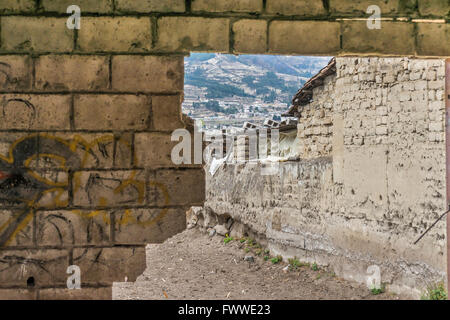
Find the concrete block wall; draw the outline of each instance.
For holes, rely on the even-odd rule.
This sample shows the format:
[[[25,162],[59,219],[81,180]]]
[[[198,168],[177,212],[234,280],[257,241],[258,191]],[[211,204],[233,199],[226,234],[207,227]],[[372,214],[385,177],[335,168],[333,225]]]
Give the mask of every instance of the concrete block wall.
[[[7,298],[16,296],[18,291],[10,296],[11,288],[20,289],[24,298],[109,298],[112,281],[133,281],[145,268],[145,244],[159,242],[185,229],[185,211],[193,204],[202,204],[204,197],[204,171],[197,167],[176,167],[169,158],[173,144],[169,136],[173,129],[187,127],[181,119],[181,107],[183,84],[183,56],[157,56],[52,54],[36,55],[0,55],[1,82],[0,183],[1,202],[0,229],[0,295]],[[67,268],[71,264],[81,268],[82,290],[66,290]]]
[[[192,51],[240,53],[326,55],[362,54],[449,56],[449,10],[445,0],[370,1],[242,0],[225,1],[181,0],[3,0],[0,4],[0,145],[1,152],[0,193],[2,214],[0,218],[0,297],[65,298],[110,297],[110,284],[127,276],[130,281],[144,269],[144,243],[160,241],[184,229],[184,211],[187,206],[203,204],[204,182],[203,170],[195,166],[175,167],[170,160],[171,147],[170,134],[173,129],[187,126],[180,110],[183,87],[183,56]],[[365,11],[371,4],[378,4],[387,20],[381,30],[368,30],[362,18],[367,18]],[[80,265],[83,290],[66,291],[66,267],[72,264]],[[81,29],[68,29],[66,8],[74,3],[81,8]]]
[[[1,52],[91,53],[95,52],[158,53],[187,53],[191,51],[319,55],[366,54],[437,56],[449,56],[449,23],[450,13],[448,0],[373,0],[369,1],[335,0],[217,0],[213,1],[199,0],[106,0],[96,1],[80,0],[73,2],[62,0],[4,0],[0,5],[1,23]],[[82,25],[81,30],[67,30],[65,23],[67,18],[66,9],[71,3],[81,7]],[[372,5],[379,6],[383,20],[381,30],[367,28],[367,8]]]
[[[203,204],[205,191],[204,172],[200,166],[175,166],[171,160],[171,151],[176,142],[171,141],[171,131],[180,128],[193,129],[181,115],[184,78],[184,56],[177,54],[157,55],[146,52],[145,48],[150,48],[151,24],[149,18],[113,17],[82,17],[82,28],[77,31],[67,29],[62,13],[66,8],[66,1],[43,1],[37,11],[34,2],[12,1],[10,7],[1,9],[0,104],[0,298],[11,299],[110,299],[112,281],[132,281],[145,270],[145,244],[161,242],[186,228],[185,213],[190,206]],[[77,265],[81,272],[81,290],[67,290],[67,267]],[[85,1],[80,7],[97,12],[107,8],[107,1]]]

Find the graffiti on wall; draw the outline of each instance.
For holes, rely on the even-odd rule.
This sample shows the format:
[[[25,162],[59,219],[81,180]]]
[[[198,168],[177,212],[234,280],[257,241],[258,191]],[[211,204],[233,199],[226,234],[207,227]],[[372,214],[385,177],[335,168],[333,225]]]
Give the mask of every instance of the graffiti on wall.
[[[46,134],[33,134],[16,140],[11,145],[7,156],[0,156],[0,205],[10,209],[14,212],[8,220],[0,225],[0,246],[7,246],[31,221],[38,210],[53,208],[71,208],[70,212],[83,218],[93,220],[99,217],[105,226],[111,224],[110,213],[103,208],[114,207],[125,207],[129,205],[145,205],[145,191],[147,187],[157,188],[164,198],[165,204],[169,205],[169,197],[167,189],[163,184],[152,181],[146,181],[145,177],[140,176],[138,170],[125,170],[118,176],[103,174],[89,168],[98,168],[103,166],[105,161],[112,158],[111,153],[119,153],[121,149],[126,154],[133,154],[130,143],[113,135],[101,135],[90,141],[86,141],[83,137],[76,135],[71,138],[67,139]],[[137,219],[129,209],[115,210],[117,218],[114,223],[118,225],[135,224],[146,227],[158,222],[167,214],[167,209],[162,209],[155,215],[147,219]],[[52,223],[56,216],[47,215],[41,223]],[[77,203],[70,203],[72,197]],[[137,159],[133,159],[135,165]]]

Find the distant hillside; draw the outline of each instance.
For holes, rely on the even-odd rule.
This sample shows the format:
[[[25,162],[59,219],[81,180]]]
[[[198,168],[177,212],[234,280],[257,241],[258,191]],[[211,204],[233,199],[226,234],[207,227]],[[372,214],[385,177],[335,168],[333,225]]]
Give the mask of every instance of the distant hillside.
[[[226,98],[239,97],[257,100],[267,103],[283,103],[289,105],[293,96],[302,85],[328,63],[331,58],[325,57],[302,57],[258,55],[243,55],[239,56],[219,54],[193,54],[185,60],[185,83],[192,89],[206,89],[206,98],[210,100],[218,100]],[[189,95],[189,89],[184,93]]]

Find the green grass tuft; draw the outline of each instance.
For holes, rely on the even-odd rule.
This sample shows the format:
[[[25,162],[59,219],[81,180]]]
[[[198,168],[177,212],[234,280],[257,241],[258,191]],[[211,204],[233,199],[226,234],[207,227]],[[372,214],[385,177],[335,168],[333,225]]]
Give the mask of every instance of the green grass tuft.
[[[422,295],[421,299],[424,300],[447,300],[448,296],[445,287],[444,283],[439,283],[431,286],[427,288],[426,292]]]
[[[227,234],[223,241],[224,241],[225,245],[226,244],[234,240],[233,238],[228,236],[228,234]]]

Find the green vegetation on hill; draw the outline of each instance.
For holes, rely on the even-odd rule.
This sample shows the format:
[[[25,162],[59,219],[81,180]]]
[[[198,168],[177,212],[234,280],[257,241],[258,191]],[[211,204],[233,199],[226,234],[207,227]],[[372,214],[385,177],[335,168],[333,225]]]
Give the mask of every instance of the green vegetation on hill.
[[[208,110],[218,113],[231,114],[235,114],[239,112],[239,110],[235,107],[231,107],[226,109],[221,107],[220,106],[218,102],[214,100],[211,100],[206,103],[194,103],[193,105],[194,109],[206,108]]]
[[[243,89],[231,85],[219,83],[220,82],[208,80],[206,76],[202,73],[201,69],[196,69],[193,73],[185,75],[185,84],[192,85],[198,87],[207,87],[207,98],[213,99],[217,99],[235,96],[244,97],[250,97],[250,95],[246,94]]]
[[[308,78],[315,74],[328,63],[329,58],[272,56],[268,55],[261,56],[257,55],[243,55],[239,56],[214,54],[192,54],[186,61],[185,84],[200,88],[206,88],[206,98],[210,100],[217,100],[234,97],[251,98],[269,103],[286,103],[289,107],[293,97],[305,81],[300,80],[287,81],[285,76],[294,76]],[[245,74],[239,71],[239,65],[246,70]],[[250,94],[243,89],[247,88],[255,92]],[[210,105],[212,111],[221,107]],[[215,77],[211,78],[209,72],[215,73]],[[228,113],[233,110],[221,110]]]

